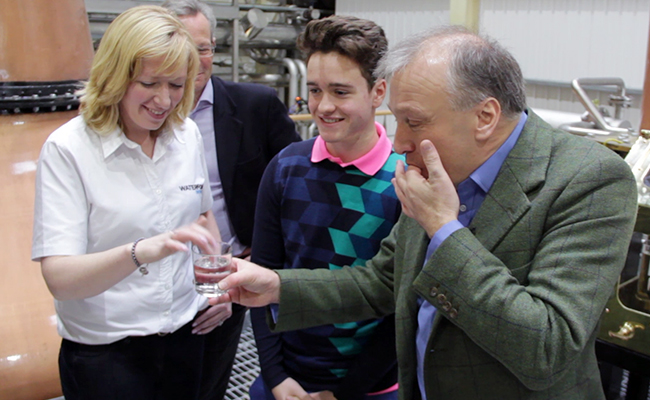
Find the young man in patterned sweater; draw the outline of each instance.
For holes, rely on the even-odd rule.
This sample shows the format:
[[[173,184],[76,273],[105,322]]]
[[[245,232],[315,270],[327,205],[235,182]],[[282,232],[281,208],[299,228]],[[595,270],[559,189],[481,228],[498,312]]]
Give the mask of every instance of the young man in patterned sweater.
[[[383,30],[371,21],[351,17],[333,16],[310,22],[298,40],[298,46],[307,56],[307,77],[310,94],[308,104],[319,132],[316,138],[288,146],[273,159],[266,170],[259,189],[252,249],[252,261],[273,269],[306,268],[338,269],[345,265],[362,265],[378,252],[380,241],[388,234],[398,218],[401,208],[391,182],[397,159],[404,159],[392,150],[392,144],[383,127],[375,121],[375,109],[381,105],[386,93],[386,80],[373,78],[373,73],[380,58],[388,47]],[[271,333],[266,323],[264,309],[253,309],[251,313],[262,372],[250,389],[251,400],[283,400],[290,396],[301,398],[310,392],[314,398],[391,400],[397,398],[397,372],[393,318],[350,322],[282,333]]]

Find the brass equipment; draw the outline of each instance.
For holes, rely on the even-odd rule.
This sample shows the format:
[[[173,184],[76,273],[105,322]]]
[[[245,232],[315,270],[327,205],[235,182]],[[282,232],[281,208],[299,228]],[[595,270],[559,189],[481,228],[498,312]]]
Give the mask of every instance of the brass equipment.
[[[635,329],[645,329],[644,325],[634,322],[627,321],[621,326],[617,332],[609,331],[609,336],[623,340],[628,340],[633,338],[635,333]]]
[[[645,355],[650,355],[650,240],[648,236],[650,232],[650,207],[639,204],[635,229],[637,237],[641,234],[641,247],[638,262],[628,262],[619,279],[614,295],[607,304],[605,311],[601,319],[601,324],[598,336],[600,340],[626,348]]]

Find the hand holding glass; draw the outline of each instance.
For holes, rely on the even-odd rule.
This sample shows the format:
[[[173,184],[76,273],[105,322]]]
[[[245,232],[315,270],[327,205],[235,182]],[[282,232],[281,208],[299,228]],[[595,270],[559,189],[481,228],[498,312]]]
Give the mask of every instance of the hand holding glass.
[[[216,250],[213,254],[208,254],[195,245],[192,246],[192,255],[193,263],[195,288],[198,293],[210,298],[219,296],[227,292],[218,288],[218,282],[220,281],[232,272],[232,252],[230,244],[223,242],[217,242]]]

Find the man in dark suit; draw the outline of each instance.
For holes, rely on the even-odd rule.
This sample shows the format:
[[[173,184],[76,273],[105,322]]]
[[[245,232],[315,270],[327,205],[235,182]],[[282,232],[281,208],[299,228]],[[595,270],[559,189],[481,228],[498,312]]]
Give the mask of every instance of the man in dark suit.
[[[331,271],[267,270],[243,261],[237,262],[238,270],[219,284],[230,292],[219,301],[233,301],[251,306],[280,303],[273,329],[286,330],[356,318],[371,318],[395,312],[401,399],[525,399],[604,400],[594,347],[599,319],[623,267],[636,216],[636,185],[628,165],[617,155],[597,142],[556,130],[526,108],[523,77],[515,59],[497,43],[458,27],[444,27],[405,39],[383,58],[380,76],[390,78],[390,107],[397,120],[395,150],[406,154],[408,170],[398,161],[393,182],[404,212],[376,256],[364,266]]]
[[[195,107],[190,116],[197,124],[203,137],[211,189],[214,200],[213,212],[223,241],[231,242],[234,255],[242,258],[249,257],[258,187],[265,168],[273,156],[289,144],[300,139],[284,105],[278,98],[274,90],[263,85],[228,82],[211,75],[216,21],[211,7],[197,0],[168,0],[162,5],[177,15],[185,25],[196,43],[200,57],[200,70],[195,82]],[[201,399],[222,400],[226,391],[245,315],[246,308],[238,305],[226,304],[210,309],[197,319],[196,325],[200,324],[203,318],[214,318],[222,325],[206,335]]]

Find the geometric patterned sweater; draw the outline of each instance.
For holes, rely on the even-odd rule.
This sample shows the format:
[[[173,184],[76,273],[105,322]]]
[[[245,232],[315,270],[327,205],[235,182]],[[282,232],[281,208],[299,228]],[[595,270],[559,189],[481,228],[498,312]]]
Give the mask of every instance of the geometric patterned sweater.
[[[343,167],[328,160],[312,164],[311,155],[314,139],[290,144],[272,160],[265,171],[259,190],[252,247],[252,262],[271,268],[320,268],[337,269],[346,265],[353,266],[362,265],[378,252],[381,240],[387,236],[400,215],[401,207],[390,180],[394,176],[396,161],[405,157],[392,152],[380,170],[373,176],[366,175],[354,166]],[[386,389],[396,383],[396,361],[394,349],[394,321],[390,318],[335,324],[282,333],[271,333],[266,323],[264,309],[251,309],[251,316],[261,365],[262,377],[270,389],[289,377],[295,379],[308,391],[333,390],[338,399],[357,398],[362,394]],[[381,338],[372,338],[375,330],[381,330]]]

